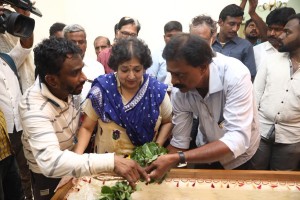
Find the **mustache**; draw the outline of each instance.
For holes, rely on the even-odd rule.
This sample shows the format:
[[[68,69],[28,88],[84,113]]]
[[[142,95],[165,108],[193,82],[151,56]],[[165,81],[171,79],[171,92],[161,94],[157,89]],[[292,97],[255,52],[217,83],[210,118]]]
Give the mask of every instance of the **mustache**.
[[[173,87],[175,87],[179,89],[185,88],[187,87],[183,84],[174,84]]]

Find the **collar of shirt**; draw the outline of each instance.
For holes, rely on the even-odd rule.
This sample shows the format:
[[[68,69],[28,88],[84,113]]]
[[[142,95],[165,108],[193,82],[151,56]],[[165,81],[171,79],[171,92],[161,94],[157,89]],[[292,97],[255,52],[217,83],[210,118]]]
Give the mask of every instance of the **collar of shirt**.
[[[212,62],[209,66],[209,89],[208,94],[212,94],[223,90],[223,85],[220,79],[220,73],[216,64],[213,60]],[[195,94],[198,94],[198,91],[195,89],[194,88],[191,92]],[[223,74],[222,76],[224,76]]]
[[[236,44],[238,43],[238,38],[239,40],[238,36],[235,36],[235,37],[231,39],[226,42],[225,43],[225,44],[229,42],[232,42]],[[221,46],[221,42],[219,40],[219,34],[218,34],[214,43],[219,43]]]
[[[72,99],[72,95],[69,95],[68,98],[68,103],[67,103],[64,101],[58,98],[51,93],[46,85],[47,84],[41,83],[39,83],[41,87],[41,92],[44,97],[48,98],[51,102],[52,103],[57,106],[61,108],[62,109],[63,109],[67,108]],[[38,78],[37,81],[39,82]]]

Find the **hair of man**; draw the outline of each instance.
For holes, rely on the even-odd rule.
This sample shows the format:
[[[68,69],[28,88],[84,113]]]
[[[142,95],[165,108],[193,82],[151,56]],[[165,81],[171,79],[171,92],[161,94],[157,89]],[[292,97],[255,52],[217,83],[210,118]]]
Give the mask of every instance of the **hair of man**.
[[[77,54],[81,55],[81,50],[75,43],[64,38],[49,38],[51,39],[46,39],[44,40],[34,48],[34,61],[36,68],[36,74],[39,75],[41,82],[45,83],[45,76],[48,74],[59,74],[60,71],[66,58],[69,58]]]
[[[180,60],[184,59],[188,64],[194,67],[202,67],[206,66],[212,62],[212,58],[214,57],[214,54],[211,48],[207,42],[203,39],[198,36],[190,34],[185,33],[181,33],[176,35],[175,35],[166,46],[164,49],[163,54],[163,58],[165,58],[167,62],[169,61]]]

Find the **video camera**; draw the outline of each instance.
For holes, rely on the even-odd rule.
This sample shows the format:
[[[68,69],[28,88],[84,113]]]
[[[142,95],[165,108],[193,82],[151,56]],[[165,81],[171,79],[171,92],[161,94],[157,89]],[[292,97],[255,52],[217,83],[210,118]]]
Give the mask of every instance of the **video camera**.
[[[3,9],[4,14],[0,16],[0,33],[5,33],[5,30],[6,31],[11,34],[18,37],[22,37],[26,38],[31,36],[34,29],[35,23],[34,19],[28,17],[15,12],[13,12],[7,9]],[[43,15],[42,14],[37,8],[33,7],[33,6],[30,0],[0,0],[0,3],[3,3],[11,5],[12,7],[16,7],[24,10],[29,11],[34,14],[41,17]]]

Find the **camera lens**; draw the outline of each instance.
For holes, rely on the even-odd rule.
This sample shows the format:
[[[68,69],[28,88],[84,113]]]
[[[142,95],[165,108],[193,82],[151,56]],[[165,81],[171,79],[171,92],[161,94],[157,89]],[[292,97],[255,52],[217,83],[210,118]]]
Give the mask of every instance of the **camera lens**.
[[[2,19],[4,19],[4,23],[0,24],[1,26],[0,30],[1,29],[6,29],[7,32],[13,35],[18,37],[22,37],[26,38],[31,36],[34,29],[35,23],[34,19],[30,18],[12,11],[5,9],[3,16],[2,14]]]

